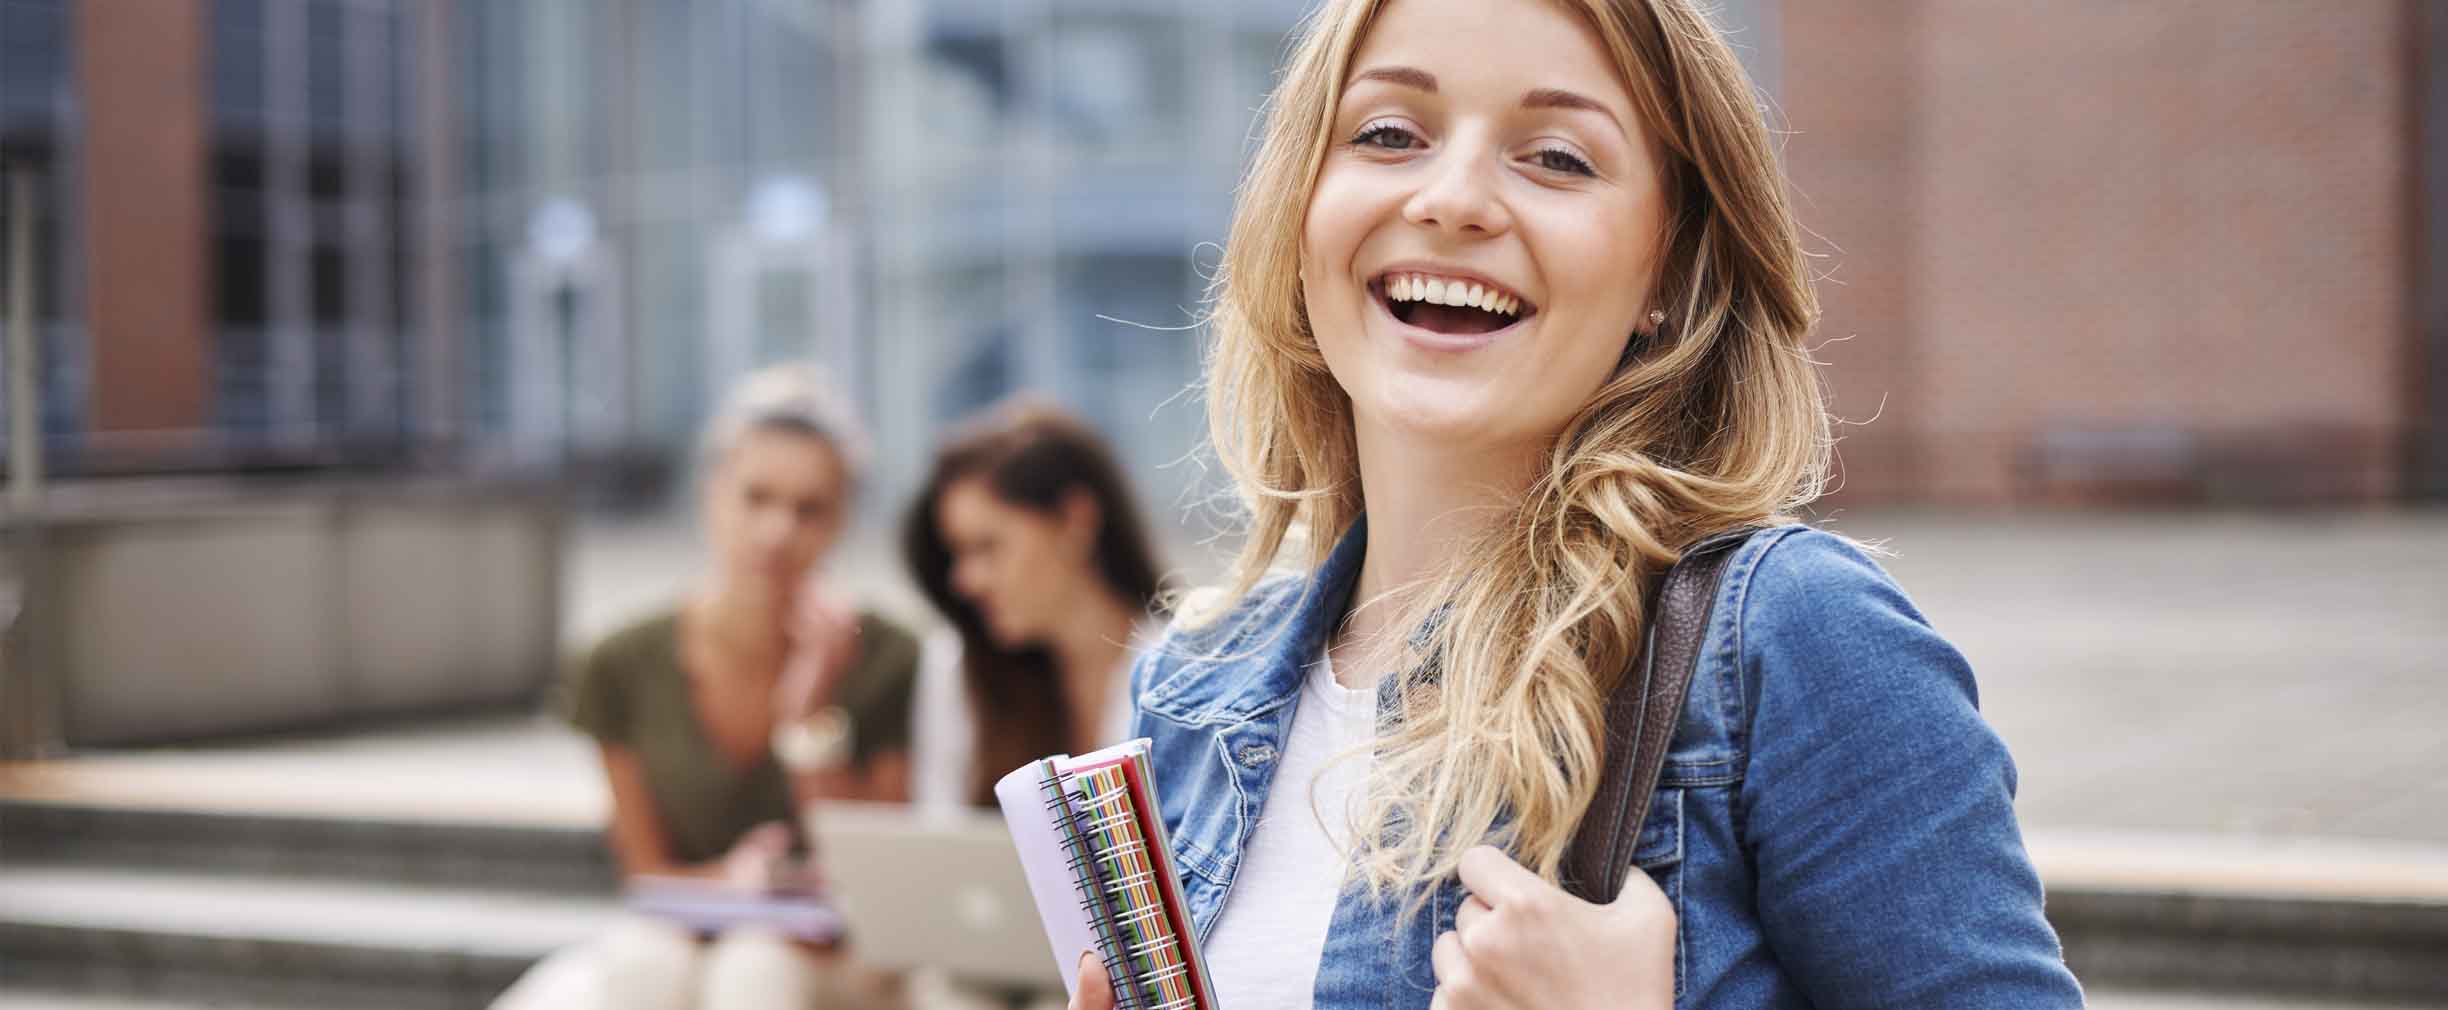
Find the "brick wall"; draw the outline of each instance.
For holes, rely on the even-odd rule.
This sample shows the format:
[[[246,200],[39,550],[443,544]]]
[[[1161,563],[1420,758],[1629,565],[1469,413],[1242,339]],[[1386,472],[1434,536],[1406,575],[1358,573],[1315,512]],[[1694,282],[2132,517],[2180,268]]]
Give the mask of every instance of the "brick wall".
[[[2367,501],[2395,492],[2412,404],[2410,57],[2404,8],[2378,0],[2317,4],[2092,0],[2057,4],[1812,0],[1784,5],[1784,113],[1794,133],[1786,146],[1805,221],[1829,255],[1821,349],[1839,413],[1862,424],[1843,427],[1844,499],[1980,505],[2067,501]]]
[[[143,3],[82,0],[76,5],[75,46],[84,134],[82,211],[86,253],[86,314],[92,342],[90,426],[95,433],[192,440],[208,422],[211,361],[207,332],[209,265],[205,258],[204,38],[207,12],[203,0],[149,0]]]

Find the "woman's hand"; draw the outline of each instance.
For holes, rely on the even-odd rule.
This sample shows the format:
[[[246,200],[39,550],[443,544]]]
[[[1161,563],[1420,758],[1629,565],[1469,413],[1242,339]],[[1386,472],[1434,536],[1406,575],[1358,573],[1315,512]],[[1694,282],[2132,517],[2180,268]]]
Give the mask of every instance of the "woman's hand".
[[[1614,903],[1599,905],[1580,900],[1525,869],[1498,849],[1482,845],[1463,855],[1459,877],[1469,893],[1457,916],[1455,929],[1436,939],[1431,958],[1438,985],[1430,1007],[1436,1010],[1672,1010],[1677,919],[1670,902],[1647,874],[1634,869]]]
[[[720,860],[721,878],[731,886],[748,892],[761,894],[773,891],[786,872],[792,838],[788,826],[778,821],[759,824],[741,836]]]
[[[1114,1010],[1116,999],[1109,974],[1093,951],[1085,951],[1080,955],[1078,981],[1075,992],[1067,1005],[1067,1010]]]
[[[854,611],[812,588],[803,595],[786,629],[790,649],[776,683],[775,719],[784,723],[802,719],[832,703],[840,681],[857,659],[859,625]]]

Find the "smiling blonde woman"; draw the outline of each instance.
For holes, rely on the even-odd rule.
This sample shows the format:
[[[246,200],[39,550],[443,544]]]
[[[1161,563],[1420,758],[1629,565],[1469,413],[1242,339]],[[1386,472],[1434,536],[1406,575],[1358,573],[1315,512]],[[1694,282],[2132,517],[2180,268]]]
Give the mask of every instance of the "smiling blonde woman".
[[[1270,105],[1215,289],[1207,383],[1212,441],[1248,507],[1248,535],[1231,582],[1135,667],[1136,733],[1150,737],[1170,838],[1219,999],[1230,1009],[2079,1006],[2012,812],[2013,764],[1977,710],[1970,668],[1865,552],[1791,518],[1823,488],[1831,443],[1817,375],[1802,340],[1818,316],[1806,260],[1754,91],[1716,26],[1685,0],[1334,0],[1308,24]],[[1621,894],[1595,905],[1562,889],[1563,856],[1595,793],[1604,749],[1603,700],[1639,655],[1650,618],[1645,594],[1689,544],[1736,532],[1678,730]],[[1104,1007],[1102,975],[1088,962],[1082,1005]]]

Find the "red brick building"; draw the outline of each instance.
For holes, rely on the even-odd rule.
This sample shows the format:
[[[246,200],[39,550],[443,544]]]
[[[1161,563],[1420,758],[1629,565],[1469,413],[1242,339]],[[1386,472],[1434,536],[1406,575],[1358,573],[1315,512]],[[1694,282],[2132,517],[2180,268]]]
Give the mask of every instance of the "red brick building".
[[[2171,0],[2033,5],[1914,0],[1814,0],[1778,5],[1786,151],[1827,276],[1821,348],[1843,427],[1843,499],[1978,506],[2063,501],[2368,502],[2437,489],[2443,402],[2441,329],[2425,326],[2424,210],[2423,31],[2438,32],[2416,5],[2380,0],[2311,4]]]

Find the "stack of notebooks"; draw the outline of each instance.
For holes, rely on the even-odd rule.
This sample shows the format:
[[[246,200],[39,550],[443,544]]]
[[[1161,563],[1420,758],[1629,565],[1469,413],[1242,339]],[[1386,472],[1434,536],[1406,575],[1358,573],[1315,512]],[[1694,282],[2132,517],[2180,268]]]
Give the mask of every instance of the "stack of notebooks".
[[[1113,981],[1117,1010],[1216,1010],[1159,816],[1147,759],[1148,741],[1142,739],[1077,757],[1059,756],[1032,762],[1001,778],[995,789],[1062,976],[1076,998],[1079,953],[1094,950]]]

